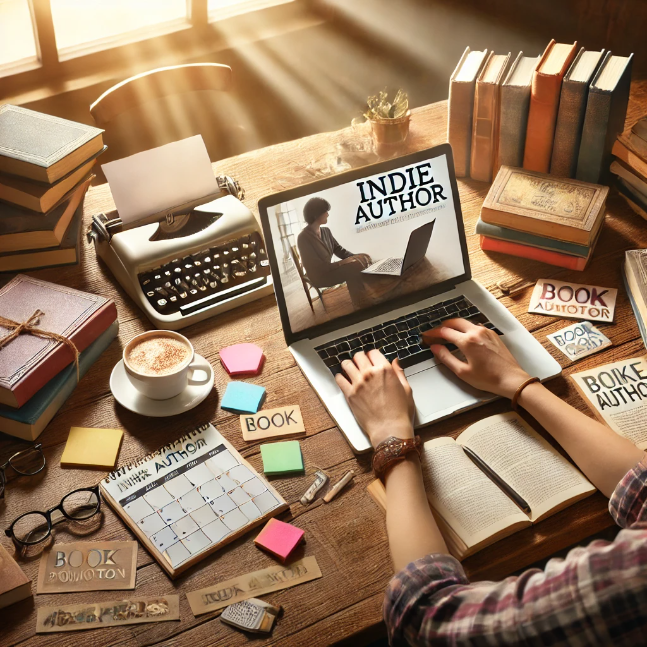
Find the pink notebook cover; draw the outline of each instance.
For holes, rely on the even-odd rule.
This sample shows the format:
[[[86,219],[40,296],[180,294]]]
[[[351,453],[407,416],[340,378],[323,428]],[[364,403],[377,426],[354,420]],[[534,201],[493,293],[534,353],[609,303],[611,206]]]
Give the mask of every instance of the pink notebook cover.
[[[38,309],[44,312],[37,327],[70,338],[80,353],[86,348],[117,319],[116,307],[112,301],[100,296],[79,291],[24,275],[18,275],[0,290],[0,313],[6,318],[19,322],[25,321]],[[57,341],[23,333],[0,349],[0,402],[18,408],[59,372],[73,361],[73,353],[68,346]],[[0,337],[6,336],[11,330],[0,325]]]

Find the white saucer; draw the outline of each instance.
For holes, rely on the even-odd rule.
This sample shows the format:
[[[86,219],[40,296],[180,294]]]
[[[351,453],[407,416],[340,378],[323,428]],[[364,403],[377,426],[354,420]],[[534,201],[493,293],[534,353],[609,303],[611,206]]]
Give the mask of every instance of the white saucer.
[[[197,385],[188,385],[184,391],[175,397],[165,400],[154,400],[143,395],[132,385],[125,371],[123,359],[118,362],[113,369],[110,379],[110,388],[115,399],[125,408],[142,415],[153,417],[165,417],[177,415],[192,409],[205,400],[213,388],[214,380],[214,374],[213,369],[207,360],[196,353],[195,360],[200,362],[199,368],[208,371],[210,378],[205,384]]]

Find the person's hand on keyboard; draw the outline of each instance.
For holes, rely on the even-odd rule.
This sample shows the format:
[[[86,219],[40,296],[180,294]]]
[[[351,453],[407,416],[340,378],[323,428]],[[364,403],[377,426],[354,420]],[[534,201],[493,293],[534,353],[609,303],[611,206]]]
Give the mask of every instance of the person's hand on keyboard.
[[[494,331],[462,319],[450,319],[443,322],[442,325],[422,333],[421,337],[423,344],[428,345],[436,358],[451,370],[460,378],[475,388],[511,398],[519,386],[530,377],[519,365],[516,360]],[[465,357],[465,362],[455,356],[445,343],[453,345],[459,349]]]
[[[337,383],[344,394],[358,423],[368,436],[374,448],[387,437],[394,436],[404,439],[413,437],[413,426],[414,404],[411,390],[403,371],[396,360],[391,364],[379,350],[372,350],[367,353],[359,352],[354,355],[352,360],[345,359],[341,365],[345,375],[339,372],[335,377]]]

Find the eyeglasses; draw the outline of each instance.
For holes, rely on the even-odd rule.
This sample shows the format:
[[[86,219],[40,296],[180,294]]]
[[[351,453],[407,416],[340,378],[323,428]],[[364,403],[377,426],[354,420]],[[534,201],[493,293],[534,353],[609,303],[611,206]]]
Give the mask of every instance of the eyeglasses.
[[[45,465],[45,457],[42,451],[42,445],[39,443],[27,449],[17,452],[7,460],[4,464],[0,465],[0,499],[4,498],[6,479],[6,471],[7,467],[11,467],[18,475],[29,476],[36,475],[44,469]]]
[[[35,511],[26,513],[20,516],[5,530],[5,534],[19,544],[24,546],[36,544],[45,540],[51,535],[52,526],[65,518],[72,521],[81,521],[89,519],[99,512],[101,503],[99,485],[88,488],[80,488],[64,496],[59,505],[44,512]]]

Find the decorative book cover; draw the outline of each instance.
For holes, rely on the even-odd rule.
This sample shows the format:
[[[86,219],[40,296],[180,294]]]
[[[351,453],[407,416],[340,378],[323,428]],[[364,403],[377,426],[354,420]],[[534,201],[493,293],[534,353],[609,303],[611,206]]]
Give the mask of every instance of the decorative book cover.
[[[15,436],[23,439],[32,441],[37,438],[68,398],[77,386],[76,370],[74,365],[69,365],[42,388],[26,403],[21,407],[17,409],[0,404],[0,432]],[[90,368],[116,337],[119,330],[119,323],[116,319],[105,332],[104,332],[79,355],[79,374],[82,379]]]
[[[20,568],[18,564],[7,551],[1,543],[0,546],[0,609],[27,598],[31,596],[31,582]]]
[[[605,205],[609,187],[564,178],[557,179],[549,175],[503,165],[484,202],[480,218],[485,222],[538,235],[588,246],[593,242],[604,219]]]
[[[101,483],[102,494],[115,511],[130,528],[167,573],[172,578],[249,530],[288,508],[286,501],[235,449],[211,424],[206,424],[138,461],[113,471]]]
[[[89,157],[103,148],[102,129],[34,111],[22,107],[5,104],[0,107],[0,171],[27,177],[49,183],[56,181]],[[68,169],[55,167],[70,155],[70,161],[74,158],[73,153],[82,150],[84,157]]]
[[[84,292],[24,275],[18,275],[0,290],[0,311],[4,317],[17,322],[27,321],[39,308],[44,314],[40,317],[39,328],[68,337],[81,353],[118,318],[115,303],[102,296]],[[73,361],[73,353],[67,345],[57,341],[28,334],[22,334],[0,349],[0,402],[15,407],[20,407],[52,378]],[[0,325],[0,335],[4,336],[12,331]]]

